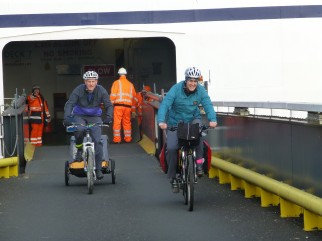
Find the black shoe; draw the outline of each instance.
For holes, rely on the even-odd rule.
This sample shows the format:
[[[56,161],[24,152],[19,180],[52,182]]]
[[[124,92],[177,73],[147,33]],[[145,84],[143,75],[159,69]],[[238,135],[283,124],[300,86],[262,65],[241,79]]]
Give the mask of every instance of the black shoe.
[[[174,193],[178,193],[179,191],[179,185],[176,179],[174,178],[173,178],[170,183],[171,183],[172,188],[172,192]]]
[[[96,170],[96,178],[99,180],[103,179],[104,176],[101,170]]]
[[[204,173],[203,166],[202,164],[197,164],[197,176],[199,177],[203,176]]]
[[[78,149],[75,157],[75,161],[81,162],[82,160],[83,162],[83,158],[82,154],[83,156],[83,152],[80,148],[79,151]]]

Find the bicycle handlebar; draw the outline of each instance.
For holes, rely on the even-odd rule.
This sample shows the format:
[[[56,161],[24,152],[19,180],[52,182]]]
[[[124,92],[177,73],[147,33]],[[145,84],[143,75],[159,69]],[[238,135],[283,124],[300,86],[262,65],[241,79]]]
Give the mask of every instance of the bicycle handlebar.
[[[208,129],[209,129],[213,128],[208,125],[205,125],[203,124],[199,126],[199,132],[201,132]],[[167,130],[174,131],[175,131],[179,128],[177,126],[173,126],[171,127],[167,127]]]
[[[87,124],[79,123],[72,123],[72,125],[66,126],[66,131],[69,132],[74,132],[76,128],[80,126],[85,127],[85,129],[90,129],[95,126],[105,127],[109,127],[110,125],[105,124],[101,122],[97,122],[99,123],[91,123]]]

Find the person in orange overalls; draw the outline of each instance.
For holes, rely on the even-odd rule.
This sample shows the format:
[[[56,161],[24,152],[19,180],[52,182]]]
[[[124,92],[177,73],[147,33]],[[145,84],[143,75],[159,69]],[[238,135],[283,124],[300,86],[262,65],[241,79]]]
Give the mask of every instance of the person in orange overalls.
[[[29,118],[29,122],[31,126],[30,141],[31,144],[35,146],[42,146],[42,137],[43,133],[44,125],[50,123],[51,119],[51,117],[49,111],[47,102],[41,94],[40,91],[40,87],[37,85],[33,85],[32,89],[32,93],[27,97],[28,112]]]
[[[124,141],[128,143],[132,141],[131,118],[136,118],[136,107],[137,103],[136,96],[136,91],[134,85],[126,78],[127,72],[123,67],[119,69],[118,74],[120,75],[119,79],[114,81],[112,85],[111,90],[110,99],[114,106],[114,111],[113,134],[113,142],[117,144],[121,142],[121,126],[122,124],[124,135]]]
[[[146,85],[146,86],[143,87],[143,91],[137,93],[136,97],[137,101],[137,107],[136,105],[138,118],[138,123],[140,135],[140,140],[141,140],[143,136],[142,127],[142,121],[143,115],[142,117],[142,112],[143,106],[142,108],[143,98],[143,92],[151,92],[151,87]]]

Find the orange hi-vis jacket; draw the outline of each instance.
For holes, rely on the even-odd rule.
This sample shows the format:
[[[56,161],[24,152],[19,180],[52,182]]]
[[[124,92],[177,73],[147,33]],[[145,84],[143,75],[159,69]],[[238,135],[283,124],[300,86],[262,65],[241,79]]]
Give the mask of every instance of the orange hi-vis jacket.
[[[122,75],[118,80],[114,81],[114,82],[111,89],[110,99],[114,106],[126,106],[131,107],[133,113],[134,112],[136,111],[136,107],[137,103],[136,98],[136,92],[134,86],[130,81],[126,79],[126,76]]]

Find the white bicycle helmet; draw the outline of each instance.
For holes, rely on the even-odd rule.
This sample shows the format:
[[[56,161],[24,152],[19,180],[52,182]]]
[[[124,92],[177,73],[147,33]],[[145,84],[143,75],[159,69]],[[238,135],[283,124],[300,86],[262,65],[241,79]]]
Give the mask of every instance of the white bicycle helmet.
[[[126,69],[122,67],[118,70],[118,74],[121,75],[126,75],[127,73]]]
[[[98,72],[92,71],[88,71],[84,73],[83,78],[84,80],[91,79],[98,79],[99,77],[97,73]]]
[[[201,74],[201,71],[195,67],[190,67],[186,69],[185,74],[185,78],[187,79],[192,78],[196,79],[200,78]]]

